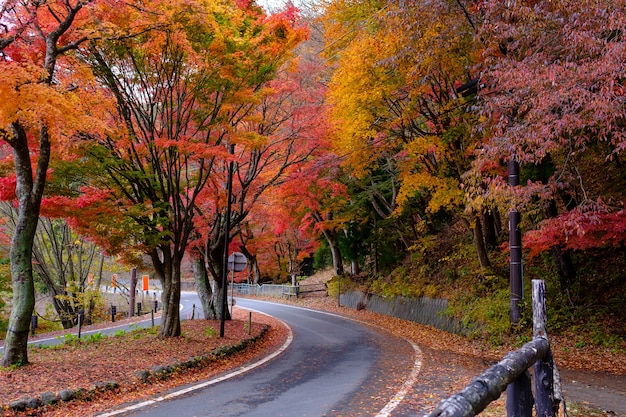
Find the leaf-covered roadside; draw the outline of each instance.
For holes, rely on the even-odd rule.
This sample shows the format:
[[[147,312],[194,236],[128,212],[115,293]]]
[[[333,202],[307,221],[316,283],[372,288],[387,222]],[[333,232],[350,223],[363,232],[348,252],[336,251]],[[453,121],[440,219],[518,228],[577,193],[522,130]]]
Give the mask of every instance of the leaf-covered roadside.
[[[34,349],[30,352],[31,364],[25,367],[16,369],[0,368],[0,404],[4,405],[23,396],[36,396],[48,391],[55,392],[68,388],[72,389],[83,388],[89,391],[97,382],[116,381],[120,388],[91,395],[85,401],[77,400],[52,406],[46,406],[21,414],[4,409],[2,416],[60,416],[75,415],[86,416],[112,407],[121,403],[138,399],[183,384],[207,378],[237,367],[276,348],[284,342],[287,330],[276,320],[264,315],[253,315],[250,336],[248,332],[248,313],[235,307],[233,320],[225,322],[224,338],[219,338],[219,320],[190,320],[182,322],[182,337],[161,339],[154,332],[136,331],[101,339],[92,343],[84,341],[79,345],[68,344],[60,348]],[[265,336],[242,351],[207,363],[191,372],[175,372],[162,379],[153,377],[144,385],[136,372],[158,366],[169,365],[207,354],[222,346],[236,345],[241,341],[258,335],[266,324],[270,328]]]
[[[282,302],[338,313],[385,330],[399,337],[406,338],[419,346],[421,351],[421,367],[418,380],[396,411],[397,415],[425,415],[432,411],[441,400],[458,392],[487,368],[504,357],[507,353],[520,347],[506,343],[499,346],[492,345],[483,340],[473,340],[420,324],[363,310],[358,310],[338,307],[336,297],[321,297],[292,300]],[[626,345],[620,349],[597,346],[587,340],[589,335],[562,332],[558,335],[549,335],[556,364],[561,369],[586,371],[597,375],[604,374],[609,381],[613,375],[626,375]],[[569,417],[594,417],[616,415],[611,411],[598,410],[590,404],[575,402],[566,396]],[[505,400],[504,394],[496,401],[490,404],[480,416],[489,417],[500,417],[507,414],[504,408]]]
[[[82,386],[89,388],[94,382],[115,379],[121,383],[119,389],[101,393],[87,401],[76,401],[40,409],[27,415],[54,417],[71,415],[88,416],[122,403],[146,397],[183,384],[204,379],[238,367],[251,359],[275,350],[285,340],[286,330],[278,321],[263,315],[253,315],[252,336],[268,323],[270,331],[261,341],[241,352],[210,364],[205,367],[172,374],[166,379],[152,379],[149,384],[142,384],[135,374],[137,370],[148,369],[153,366],[164,365],[206,353],[221,345],[231,345],[247,338],[247,312],[235,307],[235,320],[226,322],[225,338],[221,339],[206,328],[218,329],[219,322],[199,320],[182,322],[183,336],[171,342],[162,341],[152,336],[136,337],[131,334],[73,348],[34,350],[31,357],[32,364],[17,370],[0,369],[0,400],[6,405],[6,398],[59,390],[59,380],[72,382],[73,387]],[[400,406],[408,413],[432,410],[440,400],[458,391],[492,363],[500,358],[515,346],[502,346],[498,348],[415,323],[380,315],[364,310],[356,310],[339,307],[332,296],[281,301],[321,310],[332,311],[381,328],[417,343],[422,351],[421,366],[419,381]],[[575,338],[555,335],[552,339],[557,364],[562,367],[585,370],[595,369],[626,376],[626,352],[579,345]],[[584,404],[569,404],[568,408],[572,417],[593,417],[607,414],[586,408]],[[501,398],[480,415],[491,417],[503,415],[504,400]],[[16,417],[25,415],[5,411],[4,416]]]

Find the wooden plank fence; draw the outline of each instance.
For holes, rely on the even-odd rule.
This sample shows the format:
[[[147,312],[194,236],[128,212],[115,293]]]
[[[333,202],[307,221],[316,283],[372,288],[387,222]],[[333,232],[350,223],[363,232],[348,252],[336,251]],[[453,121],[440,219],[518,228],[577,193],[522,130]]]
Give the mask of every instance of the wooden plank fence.
[[[489,368],[458,393],[444,400],[426,417],[472,417],[480,413],[506,390],[507,394],[506,408],[508,417],[532,417],[533,402],[537,417],[553,417],[557,415],[566,416],[564,399],[562,397],[559,374],[552,356],[546,329],[545,283],[541,280],[533,280],[533,340],[517,350],[506,355],[501,361]],[[531,387],[531,378],[528,369],[534,365],[534,377],[535,399]]]

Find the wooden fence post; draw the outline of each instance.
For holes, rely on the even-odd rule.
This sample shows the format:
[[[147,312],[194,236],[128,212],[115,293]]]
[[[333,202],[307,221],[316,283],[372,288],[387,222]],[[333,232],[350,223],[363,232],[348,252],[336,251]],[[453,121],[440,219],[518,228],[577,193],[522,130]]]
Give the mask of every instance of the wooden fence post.
[[[535,375],[535,388],[537,412],[538,417],[553,417],[553,387],[551,357],[550,350],[545,356],[534,363]],[[508,417],[532,417],[533,399],[531,389],[531,379],[526,371],[506,388],[507,395],[506,408]],[[546,328],[547,318],[545,296],[545,283],[541,280],[532,280],[533,290],[532,294],[533,314],[533,333],[534,339],[540,338],[547,341],[547,332]]]
[[[485,371],[461,391],[442,401],[427,417],[473,417],[483,411],[488,404],[499,397],[503,391],[507,390],[507,402],[506,406],[508,417],[531,417],[533,406],[530,375],[527,369],[534,364],[535,374],[535,392],[536,398],[534,402],[538,417],[553,417],[559,413],[560,404],[565,410],[558,371],[552,357],[546,329],[547,320],[545,294],[545,283],[540,280],[533,280],[533,340],[517,350],[506,355],[502,360]]]
[[[507,417],[532,417],[533,403],[533,398],[531,388],[531,378],[529,372],[525,371],[516,379],[509,384],[506,389],[507,396],[506,399],[506,405]]]
[[[562,400],[562,395],[560,391],[560,384],[559,375],[550,350],[545,356],[534,364],[535,378],[535,401],[537,417],[553,417],[558,414],[559,404]],[[533,330],[534,338],[541,338],[548,339],[546,327],[547,319],[545,296],[546,293],[545,282],[541,280],[532,280],[533,300]]]
[[[484,410],[489,403],[500,397],[501,393],[505,391],[508,385],[514,381],[525,372],[534,363],[548,352],[549,348],[548,340],[539,338],[527,343],[518,350],[508,353],[502,360],[485,371],[458,393],[442,401],[427,417],[472,417]]]

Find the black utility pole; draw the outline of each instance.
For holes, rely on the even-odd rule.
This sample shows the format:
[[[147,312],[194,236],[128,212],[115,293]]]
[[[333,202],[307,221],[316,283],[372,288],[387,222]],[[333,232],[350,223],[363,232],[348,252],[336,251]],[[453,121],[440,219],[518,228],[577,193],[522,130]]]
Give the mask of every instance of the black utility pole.
[[[509,212],[509,238],[510,260],[510,302],[511,324],[518,324],[521,317],[521,313],[520,304],[522,299],[523,291],[522,252],[522,240],[521,231],[519,225],[521,218],[520,214],[515,207]],[[518,163],[513,158],[508,163],[509,181],[509,186],[514,187],[519,185],[520,168]]]
[[[233,163],[232,159],[231,159],[228,170],[227,191],[227,202],[225,220],[225,226],[224,248],[222,272],[222,297],[221,304],[222,302],[220,324],[220,332],[219,337],[224,337],[225,317],[227,310],[227,286],[228,264],[228,252],[230,240],[229,232],[230,226],[231,209],[232,187]],[[232,156],[234,153],[234,145],[229,145],[229,152]]]

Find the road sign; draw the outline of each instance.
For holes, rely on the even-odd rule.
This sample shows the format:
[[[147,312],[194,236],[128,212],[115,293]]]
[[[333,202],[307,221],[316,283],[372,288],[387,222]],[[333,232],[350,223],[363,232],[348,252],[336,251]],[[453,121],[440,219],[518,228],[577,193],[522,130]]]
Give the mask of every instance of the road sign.
[[[149,289],[149,275],[143,275],[142,278],[142,290],[144,291],[148,291]]]
[[[229,255],[228,260],[228,268],[230,271],[239,272],[243,271],[247,266],[247,260],[243,254],[239,252],[234,252]]]

